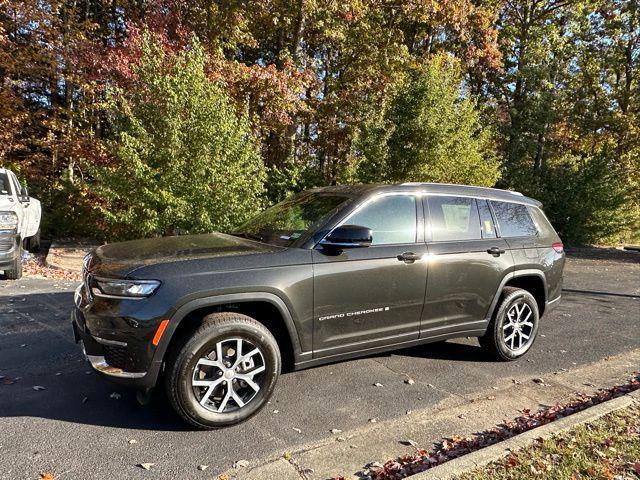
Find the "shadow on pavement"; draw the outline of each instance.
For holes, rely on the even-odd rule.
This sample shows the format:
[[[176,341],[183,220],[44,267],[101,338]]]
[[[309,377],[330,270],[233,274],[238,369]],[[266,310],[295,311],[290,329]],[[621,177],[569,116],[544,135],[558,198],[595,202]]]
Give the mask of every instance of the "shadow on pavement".
[[[73,294],[69,292],[55,292],[40,294],[21,294],[0,297],[0,417],[38,417],[76,423],[148,430],[170,430],[179,431],[188,429],[171,410],[162,392],[156,392],[148,406],[140,406],[135,399],[135,392],[112,383],[93,373],[84,358],[79,347],[74,342],[68,314],[72,304]],[[45,390],[34,390],[33,386],[42,386]]]

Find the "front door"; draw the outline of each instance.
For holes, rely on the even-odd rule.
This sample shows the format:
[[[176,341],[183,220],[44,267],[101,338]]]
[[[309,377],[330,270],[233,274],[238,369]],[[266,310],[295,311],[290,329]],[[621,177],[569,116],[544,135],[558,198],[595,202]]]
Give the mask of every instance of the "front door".
[[[328,356],[370,348],[390,343],[417,339],[427,280],[426,245],[423,240],[423,213],[420,199],[412,194],[382,194],[366,201],[340,224],[365,226],[372,230],[372,245],[368,247],[348,249],[337,252],[328,251],[319,246],[313,251],[314,271],[314,358]]]
[[[427,233],[429,248],[429,275],[426,299],[421,328],[421,337],[428,337],[483,328],[492,302],[502,280],[507,273],[513,269],[513,258],[504,239],[497,236],[494,220],[486,200],[466,197],[432,195],[424,198],[429,214]]]

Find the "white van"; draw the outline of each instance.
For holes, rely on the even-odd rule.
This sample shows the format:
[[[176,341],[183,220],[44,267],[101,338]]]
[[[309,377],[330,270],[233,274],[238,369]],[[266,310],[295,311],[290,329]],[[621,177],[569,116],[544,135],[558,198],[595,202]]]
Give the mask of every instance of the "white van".
[[[0,168],[0,270],[4,270],[7,279],[19,279],[22,275],[22,258],[23,248],[34,252],[40,247],[40,233],[41,205],[39,201],[29,196],[26,188],[22,186],[14,173],[9,170]]]

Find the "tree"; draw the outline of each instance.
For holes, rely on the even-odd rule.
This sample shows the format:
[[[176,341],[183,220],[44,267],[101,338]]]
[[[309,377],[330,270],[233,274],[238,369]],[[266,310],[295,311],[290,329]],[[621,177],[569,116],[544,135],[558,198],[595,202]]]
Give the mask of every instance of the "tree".
[[[481,125],[479,115],[472,100],[460,96],[461,86],[461,71],[458,63],[447,55],[442,54],[433,58],[426,67],[414,70],[393,96],[388,107],[380,117],[376,117],[364,127],[355,152],[359,160],[356,172],[357,179],[367,182],[374,181],[393,182],[410,181],[458,183],[493,186],[499,177],[499,163],[493,154],[490,131]]]
[[[244,221],[261,206],[265,169],[246,115],[238,115],[228,95],[220,84],[208,78],[205,72],[205,54],[198,40],[194,37],[188,47],[174,52],[166,52],[160,40],[147,32],[141,36],[140,59],[131,68],[132,75],[127,89],[110,87],[107,93],[107,110],[109,122],[113,129],[111,141],[106,142],[110,161],[89,166],[93,178],[87,187],[103,218],[105,233],[119,238],[230,229]]]

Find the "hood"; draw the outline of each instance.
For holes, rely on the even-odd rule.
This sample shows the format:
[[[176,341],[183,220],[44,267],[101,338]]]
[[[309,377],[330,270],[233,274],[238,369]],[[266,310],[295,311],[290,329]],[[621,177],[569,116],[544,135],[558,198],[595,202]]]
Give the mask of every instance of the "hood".
[[[246,255],[282,251],[282,247],[273,246],[220,233],[211,234],[176,236],[146,239],[106,244],[95,249],[89,262],[88,268],[94,274],[106,276],[124,276],[131,273],[137,268],[149,265],[190,260],[205,259]]]

